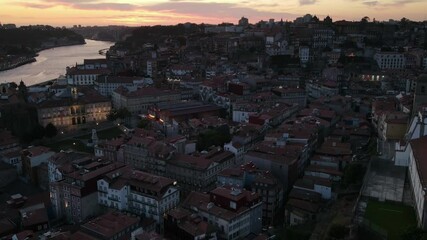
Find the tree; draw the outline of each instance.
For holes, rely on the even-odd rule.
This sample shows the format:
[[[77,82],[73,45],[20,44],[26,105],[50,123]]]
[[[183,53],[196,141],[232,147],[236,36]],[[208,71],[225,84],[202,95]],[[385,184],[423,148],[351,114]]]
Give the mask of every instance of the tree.
[[[401,236],[401,240],[422,240],[427,239],[427,233],[423,230],[414,226],[409,226],[404,232]]]
[[[111,121],[113,121],[119,119],[124,119],[132,116],[131,115],[131,114],[127,108],[120,108],[118,109],[112,109],[110,113],[107,115],[107,119]]]
[[[18,87],[18,91],[21,98],[24,99],[25,102],[27,102],[28,90],[26,86],[22,80],[21,80],[19,85]]]
[[[362,164],[358,163],[354,164],[351,164],[346,167],[344,173],[343,180],[342,182],[344,186],[347,186],[351,184],[361,183],[363,180],[363,179],[365,172],[365,168]]]
[[[35,139],[40,139],[44,137],[45,136],[45,132],[46,132],[45,128],[39,124],[37,124],[34,128],[32,132],[32,138]]]
[[[58,131],[56,127],[51,123],[50,123],[46,125],[45,130],[45,135],[50,138],[51,138],[57,135]]]
[[[312,19],[312,22],[317,23],[319,22],[319,19],[315,14]]]
[[[10,88],[14,89],[18,88],[18,85],[14,82],[10,82],[9,85]]]
[[[361,21],[362,23],[366,23],[370,21],[370,18],[367,16],[366,16],[362,18]]]
[[[349,229],[343,225],[337,224],[333,224],[335,225],[332,225],[329,231],[329,236],[333,238],[334,239],[344,239],[349,232]]]
[[[196,147],[198,151],[207,150],[209,147],[214,146],[221,146],[221,147],[226,143],[230,142],[231,140],[231,136],[230,131],[228,125],[223,125],[215,129],[209,129],[199,134],[197,141]]]
[[[138,128],[147,129],[149,127],[150,121],[147,119],[142,119],[138,124]]]

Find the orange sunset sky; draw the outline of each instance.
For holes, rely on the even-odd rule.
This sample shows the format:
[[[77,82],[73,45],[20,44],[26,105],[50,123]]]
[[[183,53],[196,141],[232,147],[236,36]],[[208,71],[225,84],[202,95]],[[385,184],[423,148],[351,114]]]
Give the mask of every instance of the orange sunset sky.
[[[359,20],[365,16],[379,20],[398,19],[404,17],[418,21],[427,20],[427,0],[279,0],[152,0],[0,0],[0,23],[14,23],[18,25],[41,24],[47,24],[55,26],[71,26],[77,24],[86,25],[124,25],[135,26],[142,25],[173,24],[186,22],[201,23],[212,23],[231,22],[236,23],[240,17],[244,16],[248,18],[251,23],[271,18],[287,20],[292,20],[307,13],[314,14],[321,18],[330,15],[334,21],[342,19],[351,20]]]

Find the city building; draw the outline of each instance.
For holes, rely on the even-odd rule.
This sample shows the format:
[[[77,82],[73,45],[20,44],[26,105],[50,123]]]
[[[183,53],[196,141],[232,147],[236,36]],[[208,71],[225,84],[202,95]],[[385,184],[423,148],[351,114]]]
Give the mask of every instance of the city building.
[[[406,65],[405,57],[403,53],[393,52],[379,52],[374,55],[374,59],[377,63],[379,68],[382,69],[403,69],[407,66]]]
[[[425,160],[426,153],[427,140],[427,136],[424,136],[410,141],[410,154],[409,165],[408,167],[410,184],[414,201],[414,206],[416,214],[418,225],[420,228],[427,229],[426,201],[427,178],[426,180],[425,176],[427,176],[427,168]]]
[[[103,75],[107,75],[112,72],[108,69],[107,59],[85,59],[83,64],[76,64],[76,66],[71,67],[67,67],[66,72],[66,77],[68,84],[73,85],[93,85],[98,76]]]
[[[219,147],[211,150],[204,154],[192,154],[194,155],[177,154],[167,162],[166,171],[166,175],[178,181],[183,192],[189,192],[194,190],[206,192],[215,188],[218,173],[225,169],[229,168],[235,164],[235,157],[233,153],[228,151],[224,151]]]
[[[283,205],[284,193],[283,185],[280,182],[274,175],[269,172],[262,172],[255,175],[255,178],[251,186],[251,190],[259,194],[262,198],[263,205],[262,216],[262,220],[263,226],[270,226],[274,225],[275,221],[282,217],[283,212],[279,211]]]
[[[21,150],[21,147],[19,143],[19,139],[17,137],[13,136],[11,132],[5,129],[1,129],[3,130],[0,130],[0,155],[5,153],[14,152]]]
[[[88,218],[95,216],[99,213],[100,208],[98,201],[97,181],[102,178],[106,174],[115,171],[125,166],[123,163],[113,162],[97,159],[84,157],[84,158],[75,160],[68,164],[60,168],[62,179],[50,183],[50,196],[55,215],[58,218],[64,217],[69,222],[74,223],[78,223],[82,222]]]
[[[80,232],[88,235],[95,239],[121,240],[126,240],[131,239],[131,234],[139,228],[140,217],[132,216],[117,212],[111,211],[107,213],[90,220],[80,226]],[[75,238],[78,239],[88,239],[86,238]]]
[[[143,77],[134,77],[114,76],[110,76],[106,75],[104,76],[98,76],[96,80],[94,82],[94,87],[101,95],[106,96],[111,96],[114,90],[121,86],[126,87],[131,87],[142,86],[152,82],[148,81]]]
[[[47,124],[51,123],[60,130],[74,129],[87,127],[96,123],[102,122],[107,120],[107,116],[111,110],[111,103],[109,99],[101,95],[94,90],[88,87],[68,87],[66,91],[55,95],[54,97],[37,105],[37,110],[39,122],[42,126],[46,126]]]
[[[165,142],[156,140],[150,136],[142,136],[134,135],[123,147],[124,162],[129,165],[137,169],[142,169],[147,172],[161,176],[165,176],[167,170],[166,166],[167,162],[172,159],[176,150],[173,146]]]
[[[211,224],[204,220],[199,216],[190,214],[191,212],[183,208],[177,208],[171,210],[166,214],[165,219],[165,236],[171,239],[182,240],[191,240],[204,239],[217,240],[217,228]]]
[[[38,184],[38,180],[37,169],[36,169],[39,165],[43,163],[47,163],[50,158],[51,157],[56,153],[52,151],[49,148],[41,146],[37,146],[35,147],[31,147],[24,150],[23,149],[22,156],[22,165],[23,169],[22,172],[24,176],[25,177],[34,184]]]
[[[164,214],[178,205],[180,197],[177,182],[171,179],[128,168],[122,168],[104,175],[102,179],[98,180],[97,186],[98,190],[98,203],[102,205],[122,211],[126,211],[147,218],[153,219],[157,224],[157,231],[163,228],[163,218]]]
[[[113,91],[112,96],[113,106],[117,109],[122,108],[126,108],[133,114],[147,113],[148,108],[154,104],[165,102],[176,102],[181,100],[181,93],[173,90],[160,89],[152,87],[138,88],[131,89],[121,86]]]
[[[218,238],[227,239],[240,239],[252,233],[259,234],[262,228],[262,200],[259,195],[259,194],[244,190],[233,188],[219,187],[208,193],[191,192],[183,203],[183,207],[195,214],[199,216],[204,220],[218,228]]]

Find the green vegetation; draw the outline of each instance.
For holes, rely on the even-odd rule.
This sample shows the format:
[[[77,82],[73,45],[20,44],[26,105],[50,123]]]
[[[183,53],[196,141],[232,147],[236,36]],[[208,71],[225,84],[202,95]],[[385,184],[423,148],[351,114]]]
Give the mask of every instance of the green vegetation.
[[[343,178],[342,183],[343,186],[346,187],[352,184],[362,184],[366,169],[362,164],[358,163],[355,163],[347,165],[345,169]]]
[[[314,229],[314,225],[312,224],[302,224],[300,225],[283,228],[278,229],[275,233],[275,234],[277,238],[276,239],[298,240],[309,240]]]
[[[145,119],[140,120],[140,122],[138,124],[138,128],[147,129],[150,127],[150,122],[149,120],[145,118]]]
[[[114,121],[118,119],[120,119],[122,120],[126,118],[131,117],[131,114],[127,108],[122,108],[118,109],[112,109],[110,113],[109,113],[107,117],[109,121]]]
[[[328,234],[331,240],[332,239],[343,239],[348,235],[349,231],[349,230],[346,226],[338,224],[333,224],[330,229]]]
[[[67,29],[60,28],[56,28],[49,26],[23,26],[18,28],[12,29],[0,29],[0,49],[4,50],[6,54],[14,55],[35,53],[42,48],[44,43],[49,42],[54,45],[66,45],[67,43],[84,44],[84,38],[80,35],[73,32]]]
[[[418,228],[415,226],[411,226],[407,228],[401,236],[401,239],[404,240],[427,240],[427,232],[422,229]]]
[[[62,150],[66,151],[68,150],[72,150],[80,152],[84,152],[93,153],[93,151],[92,149],[88,147],[79,140],[75,139],[68,139],[70,140],[66,140],[49,144],[45,145],[48,147],[58,152]]]
[[[51,138],[57,135],[58,131],[56,127],[51,123],[50,123],[46,125],[45,129],[45,133],[46,137]]]
[[[0,111],[1,116],[0,119],[0,128],[6,128],[11,130],[12,134],[17,137],[23,142],[28,143],[35,139],[42,138],[44,135],[44,131],[43,127],[39,125],[38,120],[37,111],[35,107],[25,103],[16,103],[18,104],[13,104],[1,106]]]
[[[114,128],[106,129],[101,131],[97,131],[98,140],[99,139],[110,139],[118,137],[122,134],[123,134],[122,130],[121,130],[117,127],[112,127]],[[78,139],[91,139],[92,135],[93,134],[88,134],[78,137]]]
[[[381,202],[370,200],[368,203],[365,214],[365,219],[369,221],[369,223],[374,224],[379,227],[387,231],[389,240],[397,240],[402,239],[403,234],[408,230],[408,226],[416,226],[416,220],[415,213],[413,208],[409,206],[387,202]]]
[[[197,150],[200,151],[207,150],[209,147],[214,146],[223,146],[225,142],[226,143],[230,142],[231,141],[231,137],[230,130],[228,126],[229,125],[223,125],[214,129],[209,129],[199,134],[197,140]]]

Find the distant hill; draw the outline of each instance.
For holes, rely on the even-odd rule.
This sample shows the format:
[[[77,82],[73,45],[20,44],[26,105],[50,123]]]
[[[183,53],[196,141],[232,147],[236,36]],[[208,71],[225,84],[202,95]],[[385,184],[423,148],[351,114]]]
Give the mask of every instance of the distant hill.
[[[84,44],[85,42],[84,38],[80,35],[67,29],[41,25],[35,26],[23,26],[18,28],[8,29],[0,29],[0,54],[8,55],[31,54],[44,49],[62,46]]]
[[[137,27],[117,26],[89,26],[85,27],[77,26],[73,26],[75,27],[69,29],[73,31],[85,37],[83,38],[95,40],[115,42],[123,40],[128,36],[131,35],[132,31]]]

